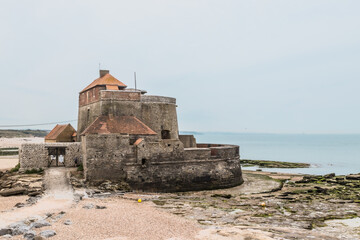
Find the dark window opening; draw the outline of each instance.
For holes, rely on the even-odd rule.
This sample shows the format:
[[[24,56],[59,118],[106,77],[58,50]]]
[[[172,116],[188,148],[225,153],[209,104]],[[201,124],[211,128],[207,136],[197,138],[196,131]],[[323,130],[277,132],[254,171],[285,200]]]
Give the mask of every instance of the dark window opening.
[[[171,139],[170,135],[170,131],[168,130],[162,130],[161,133],[161,138],[164,139]]]
[[[146,159],[144,158],[142,158],[142,165],[145,165],[146,163]]]
[[[87,109],[87,121],[89,124],[90,118],[90,109]]]
[[[135,138],[130,138],[129,140],[129,144],[131,145],[135,145],[133,144],[135,143],[137,139]]]

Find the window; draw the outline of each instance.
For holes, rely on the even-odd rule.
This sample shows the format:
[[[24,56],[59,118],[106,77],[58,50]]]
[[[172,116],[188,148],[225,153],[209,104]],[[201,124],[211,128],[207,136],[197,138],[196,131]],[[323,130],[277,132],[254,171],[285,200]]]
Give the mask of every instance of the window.
[[[87,112],[87,123],[89,123],[90,119],[90,110],[88,107]]]
[[[162,130],[161,133],[161,138],[164,139],[171,139],[170,135],[170,131],[168,130]]]

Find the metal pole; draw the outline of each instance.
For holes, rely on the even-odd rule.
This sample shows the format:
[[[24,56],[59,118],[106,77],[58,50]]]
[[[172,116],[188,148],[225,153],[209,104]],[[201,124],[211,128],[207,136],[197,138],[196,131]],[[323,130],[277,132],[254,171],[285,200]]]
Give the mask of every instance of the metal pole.
[[[134,76],[135,86],[135,92],[137,89],[136,76],[136,72],[134,72]]]

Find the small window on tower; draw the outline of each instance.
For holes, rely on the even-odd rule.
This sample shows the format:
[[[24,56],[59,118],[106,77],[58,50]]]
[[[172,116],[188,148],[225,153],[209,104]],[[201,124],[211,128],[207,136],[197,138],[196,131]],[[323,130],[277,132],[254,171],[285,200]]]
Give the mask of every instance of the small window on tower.
[[[90,116],[90,109],[87,109],[87,121],[89,124]]]
[[[164,139],[171,139],[170,135],[170,131],[168,130],[162,130],[161,133],[161,138]]]

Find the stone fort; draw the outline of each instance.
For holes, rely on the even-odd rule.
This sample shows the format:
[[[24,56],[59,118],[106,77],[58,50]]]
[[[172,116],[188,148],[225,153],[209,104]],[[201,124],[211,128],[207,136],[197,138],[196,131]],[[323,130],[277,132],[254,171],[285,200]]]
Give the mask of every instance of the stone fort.
[[[79,107],[77,132],[70,124],[64,125],[57,125],[45,138],[45,144],[22,144],[20,151],[20,163],[21,169],[56,167],[73,167],[83,163],[84,177],[90,183],[100,183],[107,180],[116,181],[125,181],[133,190],[164,192],[198,190],[232,187],[243,183],[239,154],[239,146],[218,144],[198,144],[193,135],[179,135],[175,98],[160,96],[147,95],[145,90],[130,89],[123,83],[111,75],[108,70],[100,70],[100,76],[79,93]]]

